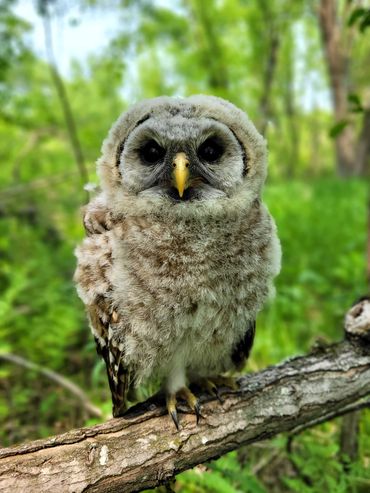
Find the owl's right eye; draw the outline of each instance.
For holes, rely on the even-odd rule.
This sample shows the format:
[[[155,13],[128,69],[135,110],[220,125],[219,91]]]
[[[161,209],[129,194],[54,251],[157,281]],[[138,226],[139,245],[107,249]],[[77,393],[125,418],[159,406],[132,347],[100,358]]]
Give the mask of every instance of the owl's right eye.
[[[165,155],[166,152],[164,148],[159,145],[155,140],[149,140],[140,150],[140,156],[144,162],[150,164],[154,164],[161,160]]]
[[[210,137],[204,142],[200,146],[198,150],[198,157],[203,160],[209,163],[212,163],[216,161],[223,155],[224,151],[222,146],[214,137]]]

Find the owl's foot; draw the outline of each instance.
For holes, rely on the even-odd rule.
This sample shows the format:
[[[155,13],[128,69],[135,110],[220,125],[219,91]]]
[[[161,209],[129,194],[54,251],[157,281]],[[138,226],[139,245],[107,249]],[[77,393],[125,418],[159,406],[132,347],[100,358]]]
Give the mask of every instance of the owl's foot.
[[[223,401],[220,392],[219,388],[225,387],[230,389],[234,391],[238,391],[238,385],[235,379],[231,377],[219,376],[214,376],[216,377],[203,378],[197,381],[196,383],[199,387],[218,399],[221,404]]]
[[[177,398],[185,401],[191,410],[195,413],[196,417],[197,425],[201,416],[200,409],[200,405],[198,399],[187,387],[183,387],[175,393],[167,395],[166,403],[168,412],[172,418],[176,426],[177,430],[179,430],[179,421],[177,411]]]

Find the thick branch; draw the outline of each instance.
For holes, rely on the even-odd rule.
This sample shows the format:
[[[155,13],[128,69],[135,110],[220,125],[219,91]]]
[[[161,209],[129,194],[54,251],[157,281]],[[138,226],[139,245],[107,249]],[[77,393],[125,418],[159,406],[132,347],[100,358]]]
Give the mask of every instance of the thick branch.
[[[72,431],[63,435],[26,444],[18,447],[0,450],[0,491],[31,492],[132,492],[156,486],[178,473],[244,445],[266,439],[282,432],[293,432],[324,417],[334,417],[342,413],[345,408],[352,409],[352,404],[370,393],[370,343],[345,341],[325,348],[307,356],[295,358],[252,375],[243,376],[240,380],[240,392],[228,394],[222,405],[216,401],[203,399],[202,413],[204,417],[197,427],[194,416],[183,414],[181,418],[182,428],[178,433],[157,397],[130,410],[125,417],[111,420],[101,425]]]

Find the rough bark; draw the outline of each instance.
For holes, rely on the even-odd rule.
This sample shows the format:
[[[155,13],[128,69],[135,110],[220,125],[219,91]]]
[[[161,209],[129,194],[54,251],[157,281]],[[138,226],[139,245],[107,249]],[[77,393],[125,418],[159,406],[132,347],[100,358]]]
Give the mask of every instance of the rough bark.
[[[130,410],[125,417],[112,420],[97,426],[77,430],[55,437],[26,444],[22,446],[0,450],[0,491],[23,492],[26,488],[29,493],[50,492],[133,492],[153,487],[168,480],[176,474],[241,446],[269,438],[281,432],[295,432],[353,409],[353,403],[370,393],[370,342],[362,338],[358,343],[355,339],[319,349],[309,355],[292,359],[255,374],[243,376],[240,380],[240,391],[228,393],[222,405],[217,401],[202,397],[202,418],[197,427],[194,415],[181,414],[181,429],[178,433],[159,400],[154,398]]]

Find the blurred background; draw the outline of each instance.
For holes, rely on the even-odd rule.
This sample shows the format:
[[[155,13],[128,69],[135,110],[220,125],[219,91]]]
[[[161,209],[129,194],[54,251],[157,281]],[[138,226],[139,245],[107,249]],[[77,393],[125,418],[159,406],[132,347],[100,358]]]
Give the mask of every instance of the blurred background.
[[[84,184],[96,184],[95,163],[110,125],[129,104],[146,97],[206,93],[225,97],[246,111],[269,142],[269,175],[264,197],[277,222],[283,249],[283,269],[277,281],[277,298],[260,314],[255,346],[246,370],[256,371],[285,358],[308,351],[318,340],[322,343],[341,339],[344,313],[358,297],[368,292],[367,237],[367,191],[370,169],[370,6],[368,1],[315,0],[120,0],[0,0],[0,444],[7,446],[105,420],[110,411],[110,396],[103,363],[97,357],[82,305],[76,295],[72,279],[75,266],[74,249],[83,236],[80,208],[88,200]],[[338,419],[304,432],[291,443],[283,436],[251,446],[178,476],[176,492],[370,492],[370,415],[363,412],[359,425],[359,448],[349,469],[341,449],[342,420]]]

